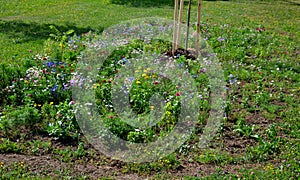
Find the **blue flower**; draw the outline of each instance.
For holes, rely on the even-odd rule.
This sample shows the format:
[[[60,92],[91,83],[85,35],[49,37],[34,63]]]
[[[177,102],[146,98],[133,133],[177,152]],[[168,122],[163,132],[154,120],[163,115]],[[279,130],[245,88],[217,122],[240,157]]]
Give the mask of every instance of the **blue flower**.
[[[124,65],[129,62],[126,58],[125,56],[124,59],[123,57],[120,61],[119,59],[119,64]]]
[[[56,96],[57,95],[56,92],[58,89],[58,85],[54,85],[51,89],[51,93]]]
[[[234,78],[230,80],[230,84],[234,84],[236,82],[236,78]]]
[[[48,62],[46,63],[48,67],[52,68],[55,63],[53,62]]]

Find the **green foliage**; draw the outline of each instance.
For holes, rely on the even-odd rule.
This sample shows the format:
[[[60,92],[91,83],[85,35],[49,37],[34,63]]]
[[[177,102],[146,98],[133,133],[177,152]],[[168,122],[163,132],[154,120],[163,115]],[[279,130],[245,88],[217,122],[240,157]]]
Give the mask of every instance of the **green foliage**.
[[[299,57],[298,32],[299,22],[295,19],[299,14],[297,3],[280,1],[237,1],[226,2],[204,2],[201,26],[201,34],[214,50],[222,64],[227,82],[227,94],[228,98],[222,131],[210,145],[216,150],[199,150],[195,147],[197,140],[196,135],[203,133],[203,124],[196,128],[196,134],[175,153],[156,162],[141,164],[124,164],[123,169],[124,173],[138,173],[142,175],[154,175],[152,179],[181,179],[170,173],[181,170],[189,163],[197,162],[204,166],[214,167],[215,172],[203,178],[212,179],[236,179],[240,178],[259,179],[286,179],[299,178],[299,121]],[[94,38],[95,33],[81,34],[90,30],[101,32],[104,27],[126,20],[138,17],[158,16],[172,18],[173,12],[172,1],[84,1],[75,3],[69,0],[56,2],[52,1],[22,2],[13,0],[0,2],[0,45],[1,49],[0,70],[0,150],[1,154],[12,153],[31,155],[51,154],[60,161],[71,163],[82,160],[90,166],[87,156],[92,159],[96,157],[88,153],[83,143],[75,147],[61,148],[52,145],[59,142],[78,142],[82,137],[74,115],[74,106],[71,100],[71,82],[76,65],[77,59],[85,48],[85,43]],[[176,113],[180,111],[179,97],[172,99],[164,110],[161,122],[156,122],[151,119],[141,119],[148,123],[156,123],[155,128],[139,129],[127,125],[114,111],[111,100],[111,87],[114,75],[126,60],[136,57],[135,51],[141,53],[149,51],[159,53],[169,50],[171,44],[161,41],[153,41],[148,44],[135,41],[113,52],[103,64],[95,90],[98,110],[103,117],[107,127],[118,136],[133,142],[153,142],[157,136],[166,136],[176,122]],[[153,107],[146,103],[153,93],[161,94],[167,89],[171,89],[170,95],[176,92],[173,84],[166,80],[158,86],[152,85],[152,80],[157,79],[156,74],[146,73],[133,82],[131,104],[135,112],[142,116],[151,112]],[[175,63],[188,69],[195,79],[195,83],[201,93],[199,125],[205,123],[210,106],[209,97],[210,89],[205,87],[209,83],[203,67],[195,62],[189,62],[181,56]],[[0,179],[39,177],[26,164],[19,162],[9,165],[0,161]],[[235,147],[228,153],[228,139],[233,141],[237,139],[257,144],[247,147],[245,154],[240,152],[246,149]],[[40,136],[51,136],[60,141],[46,142],[35,140],[24,143],[24,139],[34,134]],[[59,177],[70,178],[77,177],[70,169],[54,171]],[[186,179],[198,179],[203,175],[200,170],[195,170],[196,176],[185,176]],[[227,172],[235,166],[239,168],[233,172]],[[100,13],[102,18],[94,15]],[[108,164],[103,160],[100,164]]]
[[[57,105],[50,105],[45,104],[42,109],[42,115],[47,118],[47,124],[45,124],[45,131],[50,135],[62,140],[75,139],[79,138],[80,132],[79,127],[75,118],[74,110],[72,102],[66,101],[65,102],[61,102]]]
[[[22,153],[20,152],[24,151],[25,147],[24,146],[10,140],[6,138],[2,138],[1,140],[0,138],[0,152],[3,153]]]
[[[254,134],[255,126],[256,125],[249,125],[245,124],[244,120],[241,118],[237,120],[237,125],[233,126],[234,130],[233,131],[238,133],[240,137],[241,136],[245,136],[246,138],[250,138],[250,137],[254,138],[258,138],[258,136]]]
[[[1,130],[9,137],[13,137],[20,136],[21,131],[23,130],[30,131],[30,130],[34,132],[36,125],[41,121],[39,112],[36,108],[29,106],[31,105],[26,105],[24,106],[18,107],[15,109],[11,108],[6,111],[3,112],[0,120],[0,130]]]

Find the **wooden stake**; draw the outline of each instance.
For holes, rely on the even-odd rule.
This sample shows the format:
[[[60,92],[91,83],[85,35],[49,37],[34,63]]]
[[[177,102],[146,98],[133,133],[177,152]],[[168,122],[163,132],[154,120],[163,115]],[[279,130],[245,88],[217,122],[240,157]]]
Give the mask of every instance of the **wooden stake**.
[[[175,0],[174,11],[174,25],[173,40],[172,53],[174,57],[175,53],[174,55],[176,49],[178,48],[176,48],[177,44],[176,46],[177,38],[177,27],[178,29],[177,25],[178,21],[177,23],[178,19],[178,0]]]
[[[190,23],[190,18],[191,8],[192,0],[189,0],[188,11],[188,17],[187,26],[186,39],[186,43],[185,50],[187,54],[188,44],[189,31]]]
[[[182,18],[183,12],[184,0],[181,0],[180,3],[179,19],[178,23],[177,38],[176,49],[178,49],[178,45],[180,44],[181,36],[181,30]]]
[[[202,0],[198,0],[198,6],[197,21],[197,25],[196,30],[197,34],[196,41],[196,50],[198,56],[199,53],[199,42],[200,30],[200,26],[201,12]]]
[[[180,38],[181,32],[182,17],[183,8],[184,4],[184,0],[180,0],[180,5],[179,16],[178,23],[177,38],[176,49],[178,49],[178,45],[180,44],[181,36]]]

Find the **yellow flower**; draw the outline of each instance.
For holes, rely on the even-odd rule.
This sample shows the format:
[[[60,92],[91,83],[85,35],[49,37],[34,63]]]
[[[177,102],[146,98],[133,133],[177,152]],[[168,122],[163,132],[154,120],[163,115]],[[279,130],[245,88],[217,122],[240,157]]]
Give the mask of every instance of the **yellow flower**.
[[[149,76],[148,75],[144,73],[143,75],[142,73],[142,77],[146,78],[144,79],[149,79]]]
[[[167,107],[171,107],[171,103],[169,102],[167,102],[166,105]]]
[[[170,111],[166,111],[166,115],[171,115],[171,112]]]
[[[50,105],[53,105],[54,103],[55,102],[50,102]]]
[[[99,85],[100,84],[95,84],[93,86],[95,90]]]
[[[154,108],[154,106],[150,106],[150,109],[153,110]]]
[[[141,84],[141,82],[139,81],[137,81],[136,84]]]

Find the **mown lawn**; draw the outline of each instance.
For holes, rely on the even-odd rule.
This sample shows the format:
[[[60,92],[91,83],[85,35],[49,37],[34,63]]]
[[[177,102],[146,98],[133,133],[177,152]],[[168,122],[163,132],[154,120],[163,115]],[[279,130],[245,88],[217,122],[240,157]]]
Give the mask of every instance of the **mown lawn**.
[[[188,141],[175,152],[166,157],[154,162],[140,164],[119,162],[106,157],[94,149],[80,132],[74,116],[71,90],[60,92],[63,87],[58,85],[57,73],[62,74],[68,79],[76,67],[76,57],[85,47],[91,37],[97,38],[104,29],[130,19],[156,16],[172,19],[173,13],[172,1],[153,1],[91,0],[73,1],[69,0],[57,1],[29,1],[5,0],[0,2],[0,163],[0,178],[61,178],[92,179],[96,178],[111,179],[143,179],[147,178],[158,179],[222,179],[226,178],[265,179],[299,179],[300,169],[300,135],[300,60],[299,35],[300,19],[300,1],[203,1],[202,13],[201,33],[216,54],[221,63],[227,83],[226,94],[227,98],[224,119],[216,136],[206,149],[200,149],[195,146],[203,129],[200,125]],[[131,57],[131,50],[145,45],[132,43],[119,51],[108,60],[112,64],[125,56]],[[106,74],[97,86],[98,98],[102,100],[107,98],[111,75]],[[76,35],[70,34],[64,41],[49,39],[51,33],[56,33],[49,25],[54,25],[61,33],[73,29]],[[43,72],[41,80],[24,78],[29,69],[35,73],[36,69],[31,67],[36,67]],[[109,120],[114,118],[114,114],[102,108],[104,117]],[[165,44],[152,44],[154,49],[165,51]],[[192,22],[196,21],[196,3],[192,7]],[[76,42],[64,51],[61,47],[65,47],[72,42]],[[52,60],[59,64],[54,71]],[[201,82],[200,74],[195,74],[199,77],[197,81]],[[204,113],[201,121],[207,117]],[[107,68],[108,74],[113,71]],[[201,70],[200,65],[194,65]],[[39,86],[33,83],[41,82]],[[133,137],[128,135],[125,139]]]

